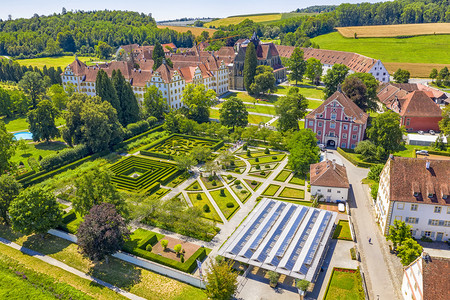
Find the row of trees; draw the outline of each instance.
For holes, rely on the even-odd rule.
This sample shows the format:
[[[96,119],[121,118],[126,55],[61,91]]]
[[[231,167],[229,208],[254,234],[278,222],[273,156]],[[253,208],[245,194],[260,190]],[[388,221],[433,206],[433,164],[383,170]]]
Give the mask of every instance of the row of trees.
[[[448,67],[443,67],[438,73],[438,70],[434,68],[432,70],[430,74],[430,78],[439,86],[450,86],[450,73],[448,69]]]
[[[61,67],[54,68],[54,67],[47,68],[47,66],[43,66],[42,70],[36,67],[28,66],[23,66],[16,62],[12,60],[4,58],[6,59],[0,59],[0,81],[4,81],[19,82],[27,72],[35,72],[40,74],[41,76],[48,77],[47,81],[51,84],[61,84],[61,75],[62,71]]]

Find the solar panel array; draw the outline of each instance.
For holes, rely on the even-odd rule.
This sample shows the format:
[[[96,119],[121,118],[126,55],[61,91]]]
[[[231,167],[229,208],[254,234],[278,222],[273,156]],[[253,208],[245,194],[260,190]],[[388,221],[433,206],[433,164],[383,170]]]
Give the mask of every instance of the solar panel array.
[[[314,262],[323,255],[324,248],[330,236],[337,213],[275,200],[264,198],[222,247],[219,251],[220,255],[256,266],[276,271],[297,278],[311,280],[317,266]]]

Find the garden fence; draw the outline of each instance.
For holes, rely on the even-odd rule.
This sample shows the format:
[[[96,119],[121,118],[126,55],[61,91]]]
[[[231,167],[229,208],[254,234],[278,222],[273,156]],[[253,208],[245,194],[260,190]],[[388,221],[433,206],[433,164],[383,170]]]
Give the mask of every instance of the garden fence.
[[[205,283],[198,277],[176,270],[162,265],[157,263],[146,260],[130,254],[119,251],[111,256],[116,258],[130,263],[157,273],[194,286],[198,288],[205,289]],[[57,230],[51,228],[48,233],[61,238],[72,242],[77,244],[77,239],[75,235],[74,235]]]

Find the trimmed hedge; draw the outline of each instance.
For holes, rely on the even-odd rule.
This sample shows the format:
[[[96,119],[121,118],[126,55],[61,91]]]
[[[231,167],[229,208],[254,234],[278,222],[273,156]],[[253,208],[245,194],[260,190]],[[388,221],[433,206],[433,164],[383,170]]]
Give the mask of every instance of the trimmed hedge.
[[[88,147],[85,145],[78,145],[73,148],[68,148],[61,151],[61,152],[49,155],[43,158],[40,163],[41,168],[47,171],[57,168],[66,164],[70,163],[87,156],[89,153]]]
[[[338,146],[337,151],[338,153],[348,160],[353,164],[359,167],[364,168],[369,168],[373,166],[378,165],[374,163],[364,162],[359,160],[355,160],[352,156],[348,155],[348,153],[339,147]],[[350,152],[351,151],[347,150],[348,151]]]
[[[435,155],[446,156],[450,156],[450,152],[444,151],[427,150],[429,154]],[[414,149],[414,153],[415,157],[417,157],[416,152],[416,151],[420,150],[418,149]]]
[[[153,246],[157,243],[157,235],[153,232],[149,232],[148,236],[140,241],[135,248],[131,248],[132,240],[125,243],[123,250],[124,251],[151,261],[188,273],[192,273],[197,266],[196,261],[197,259],[202,261],[206,258],[207,254],[206,252],[207,248],[202,247],[197,250],[190,258],[183,263],[145,250],[145,247],[149,244]]]
[[[132,143],[152,133],[159,131],[163,131],[163,126],[161,125],[154,127],[151,129],[145,132],[135,136],[123,141],[120,143],[114,146],[113,145],[113,150],[117,150],[121,148],[130,143]]]

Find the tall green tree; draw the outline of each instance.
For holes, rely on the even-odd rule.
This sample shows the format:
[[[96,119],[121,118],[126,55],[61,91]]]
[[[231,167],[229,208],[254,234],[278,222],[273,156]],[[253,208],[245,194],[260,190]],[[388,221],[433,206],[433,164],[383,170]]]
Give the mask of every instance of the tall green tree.
[[[439,127],[442,133],[442,134],[446,136],[449,141],[450,137],[450,105],[447,105],[442,111],[442,119],[443,120],[439,121]]]
[[[13,230],[15,230],[27,235],[34,233],[43,235],[49,230],[58,226],[62,219],[62,211],[52,191],[36,186],[34,186],[22,191],[11,203],[9,210]]]
[[[341,64],[334,64],[331,69],[328,70],[326,75],[323,77],[323,81],[325,85],[325,91],[324,89],[325,97],[327,98],[337,91],[339,85],[343,83],[350,69],[346,66]]]
[[[310,165],[318,162],[320,149],[317,145],[317,141],[316,134],[309,129],[302,129],[292,134],[289,139],[288,144],[288,149],[290,153],[288,157],[289,164],[292,170],[298,174],[302,176],[306,176],[310,169]]]
[[[206,277],[206,294],[210,299],[225,300],[231,299],[237,289],[238,284],[237,280],[238,274],[234,270],[231,265],[232,264],[222,260],[211,260],[208,270],[205,275]]]
[[[348,76],[344,81],[342,86],[342,90],[346,96],[350,98],[355,104],[363,110],[366,111],[369,109],[376,111],[378,105],[373,99],[369,98],[368,90],[366,86],[363,81],[356,77],[352,77]]]
[[[7,171],[11,170],[11,165],[10,161],[11,157],[15,154],[15,149],[16,149],[14,141],[14,135],[8,132],[4,123],[1,119],[0,121],[0,174],[2,174]]]
[[[62,86],[58,84],[53,84],[48,90],[47,94],[51,100],[55,108],[56,108],[60,111],[64,110],[66,107],[68,99],[68,95],[67,94]]]
[[[102,41],[99,41],[97,46],[96,47],[96,53],[99,58],[103,59],[107,59],[112,55],[114,51],[113,47]]]
[[[320,79],[322,75],[323,69],[322,71],[322,66],[321,61],[313,57],[312,57],[307,60],[305,74],[306,77],[311,80],[311,82],[315,85],[319,85],[320,83]]]
[[[187,117],[199,123],[209,122],[209,109],[213,103],[216,98],[216,94],[214,90],[207,89],[205,85],[201,84],[197,85],[191,84],[187,84],[184,89],[182,96],[183,103],[187,109]]]
[[[288,75],[290,80],[295,81],[296,86],[298,82],[298,81],[302,81],[303,79],[304,74],[306,70],[306,62],[304,59],[304,55],[303,51],[300,47],[296,47],[293,52],[290,58],[288,67],[290,71],[289,75]]]
[[[299,130],[298,120],[303,119],[307,112],[308,100],[304,96],[299,93],[299,89],[296,87],[291,87],[288,92],[287,96],[281,97],[275,106],[276,113],[279,117],[278,122],[278,129],[283,132],[291,129],[294,130]]]
[[[151,86],[146,89],[144,94],[143,103],[144,112],[147,117],[153,116],[159,120],[164,119],[164,115],[170,111],[170,108],[167,102],[159,88],[155,86]]]
[[[392,242],[394,247],[396,247],[403,244],[407,239],[411,238],[411,232],[412,226],[408,225],[403,221],[398,220],[394,220],[394,225],[389,226],[389,233],[385,239]]]
[[[152,56],[152,58],[154,62],[153,66],[153,70],[155,70],[159,68],[163,62],[163,61],[165,58],[164,50],[162,46],[159,42],[160,41],[156,41],[153,51]]]
[[[14,104],[9,92],[1,87],[0,88],[0,116],[5,116],[9,118],[13,116],[14,114]]]
[[[251,91],[251,86],[254,82],[255,75],[256,73],[257,61],[257,57],[255,47],[253,43],[249,43],[246,50],[245,57],[243,74],[244,86],[247,91]]]
[[[117,211],[114,205],[107,203],[93,206],[80,225],[77,232],[78,245],[82,254],[88,257],[91,261],[96,262],[106,259],[106,263],[108,263],[108,255],[111,255],[122,249],[126,240],[129,238],[130,233],[123,218]]]
[[[408,83],[410,78],[410,72],[406,70],[400,68],[393,74],[393,78],[396,83]]]
[[[401,263],[405,266],[407,266],[410,264],[419,257],[422,253],[423,249],[421,245],[417,243],[418,242],[411,238],[407,238],[397,249],[398,253],[398,257],[402,258],[401,259]]]
[[[372,126],[366,130],[368,136],[371,141],[377,146],[379,146],[389,153],[395,152],[401,149],[402,143],[402,139],[404,131],[404,127],[400,127],[400,119],[399,115],[391,111],[387,111],[380,115],[372,121]]]
[[[10,224],[9,212],[9,208],[10,204],[19,194],[22,188],[22,186],[14,177],[10,175],[5,174],[0,176],[0,223],[4,223],[8,225]]]
[[[56,137],[59,137],[60,134],[58,128],[56,127],[55,120],[59,114],[58,110],[57,110],[49,100],[43,100],[37,104],[36,109],[30,111],[27,116],[27,120],[29,124],[29,129],[33,136],[33,141],[39,141],[44,140],[47,142]]]
[[[433,68],[431,72],[430,73],[429,77],[434,81],[438,76],[438,72],[436,68]]]
[[[378,86],[379,88],[379,84],[378,82],[372,74],[368,73],[354,73],[349,75],[348,75],[346,79],[357,78],[361,80],[364,84],[366,88],[366,96],[370,105],[370,109],[375,110],[376,110],[377,106],[376,105],[376,101],[378,101],[377,92]]]
[[[254,78],[254,82],[250,85],[250,92],[253,94],[257,95],[263,93],[272,92],[276,91],[276,81],[275,77],[273,73],[273,69],[269,66],[261,65],[256,67],[256,74]]]
[[[34,72],[30,71],[25,73],[21,80],[19,82],[19,87],[31,98],[33,108],[36,108],[38,100],[45,94],[48,84],[39,72]]]
[[[120,70],[113,70],[111,79],[118,99],[120,104],[120,117],[119,121],[124,127],[129,124],[137,122],[140,118],[139,116],[140,112],[138,103],[135,95],[129,82],[128,83]]]
[[[225,101],[219,111],[220,115],[220,121],[222,125],[235,128],[236,126],[241,127],[246,127],[248,123],[248,113],[245,104],[239,98],[233,97]]]
[[[108,101],[116,111],[120,121],[122,118],[122,114],[121,105],[118,98],[116,91],[112,82],[108,77],[107,73],[102,69],[98,71],[96,79],[96,95],[100,97],[104,101]]]
[[[178,170],[183,171],[188,171],[194,166],[198,164],[198,162],[190,155],[181,155],[179,156],[175,156],[174,159],[177,165]]]

